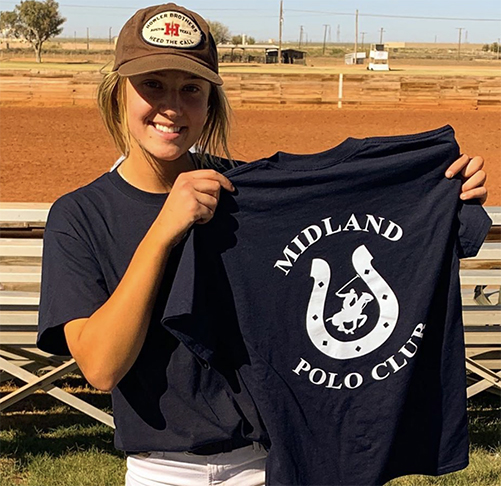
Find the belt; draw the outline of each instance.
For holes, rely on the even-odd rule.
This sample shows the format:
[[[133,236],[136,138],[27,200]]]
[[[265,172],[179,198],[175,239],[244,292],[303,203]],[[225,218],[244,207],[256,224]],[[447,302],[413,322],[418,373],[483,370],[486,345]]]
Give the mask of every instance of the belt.
[[[230,452],[234,450],[249,446],[253,444],[253,442],[243,438],[234,438],[236,439],[231,439],[212,443],[204,445],[189,451],[189,453],[197,455],[210,455]]]

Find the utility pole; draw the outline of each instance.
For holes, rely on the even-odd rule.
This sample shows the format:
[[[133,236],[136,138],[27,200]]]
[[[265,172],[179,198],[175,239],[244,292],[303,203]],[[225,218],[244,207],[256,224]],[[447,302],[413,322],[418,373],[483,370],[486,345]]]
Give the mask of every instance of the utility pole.
[[[299,41],[298,48],[302,48],[301,47],[303,36],[303,32],[304,26],[302,25],[300,26],[300,30]]]
[[[111,47],[112,41],[112,27],[109,27],[109,44]]]
[[[357,60],[358,42],[358,9],[356,10],[355,21],[355,36],[354,53],[355,57],[354,61],[355,65],[357,64]]]
[[[89,27],[87,27],[87,51],[91,50],[90,49],[89,40]]]
[[[327,24],[323,24],[324,30],[323,48],[323,55],[325,55],[326,50],[326,46],[327,30],[330,26]]]
[[[464,42],[465,44],[468,43],[468,30],[465,30],[465,35]]]
[[[435,40],[434,41],[436,45],[437,42],[437,35],[435,35]]]
[[[462,35],[462,30],[464,30],[464,28],[455,28],[459,31],[458,44],[458,50],[457,59],[460,60],[461,41]]]
[[[282,64],[282,38],[283,18],[283,0],[281,0],[280,3],[280,8],[279,29],[279,40],[278,59],[278,64]]]
[[[362,41],[361,42],[362,44],[361,48],[363,52],[364,48],[364,42],[365,34],[368,32],[362,32],[360,33],[362,37]]]
[[[340,37],[341,33],[340,26],[338,23],[337,27],[336,40],[337,43],[340,43]]]
[[[497,50],[497,58],[499,61],[500,57],[500,43],[501,39],[499,38],[498,37]]]
[[[383,33],[386,32],[383,27],[380,30],[380,39],[379,43],[382,44],[383,44]]]
[[[74,32],[74,40],[75,50],[77,49],[77,45],[76,38],[77,34],[75,30]]]

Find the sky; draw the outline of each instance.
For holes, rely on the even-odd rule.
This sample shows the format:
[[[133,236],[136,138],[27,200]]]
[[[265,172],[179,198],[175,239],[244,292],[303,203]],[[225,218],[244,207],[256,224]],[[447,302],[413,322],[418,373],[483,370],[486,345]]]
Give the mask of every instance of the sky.
[[[297,42],[303,25],[303,41],[322,42],[327,24],[327,41],[353,42],[355,33],[355,9],[359,10],[359,43],[363,34],[365,43],[378,42],[383,28],[383,42],[458,42],[458,28],[462,28],[462,41],[473,43],[493,43],[501,37],[501,1],[495,0],[283,0],[284,11],[283,40]],[[230,28],[232,35],[245,34],[253,37],[258,41],[278,40],[279,8],[281,0],[184,0],[180,4],[197,12],[207,19],[221,22]],[[64,25],[63,37],[85,37],[88,27],[91,38],[108,38],[110,33],[115,37],[124,23],[138,9],[153,4],[142,0],[59,0],[60,12],[67,20]],[[18,1],[0,0],[0,11],[13,10]],[[410,19],[402,17],[427,17],[420,19]]]

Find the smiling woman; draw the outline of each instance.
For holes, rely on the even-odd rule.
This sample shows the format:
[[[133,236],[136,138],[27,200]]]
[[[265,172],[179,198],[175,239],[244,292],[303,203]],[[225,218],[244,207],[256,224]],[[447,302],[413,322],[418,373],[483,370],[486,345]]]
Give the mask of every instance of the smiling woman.
[[[89,382],[99,389],[112,390],[116,428],[115,445],[129,454],[126,485],[161,484],[204,484],[207,476],[222,474],[238,484],[264,485],[264,451],[242,435],[246,420],[232,400],[227,383],[214,370],[202,370],[202,365],[161,326],[160,319],[182,248],[182,238],[193,224],[211,220],[222,190],[233,191],[232,184],[221,172],[232,166],[227,146],[229,110],[218,73],[217,51],[207,23],[197,14],[171,3],[139,10],[125,25],[118,39],[114,69],[102,81],[97,97],[103,120],[124,158],[118,169],[105,174],[91,184],[60,198],[52,207],[45,233],[40,319],[39,346],[59,354],[71,353]],[[265,431],[256,431],[255,439],[264,439]],[[228,160],[213,155],[223,152]]]
[[[234,192],[232,183],[222,172],[235,165],[228,153],[228,107],[219,76],[216,46],[206,21],[196,13],[171,3],[140,9],[123,27],[118,39],[114,68],[103,80],[97,98],[104,122],[123,158],[119,168],[106,173],[88,185],[58,199],[52,206],[45,231],[38,347],[53,354],[72,355],[89,382],[97,388],[112,391],[116,447],[128,453],[127,485],[191,485],[224,484],[228,486],[263,486],[266,453],[259,444],[269,445],[268,434],[246,389],[239,390],[239,399],[250,405],[245,415],[234,395],[234,382],[201,362],[160,323],[179,265],[186,234],[194,224],[205,224],[213,218],[222,191]],[[450,167],[453,176],[462,170],[471,179],[466,188],[481,197],[484,193],[481,160],[463,157]],[[352,221],[347,225],[356,229],[359,225]],[[206,326],[203,316],[197,324]],[[216,157],[223,152],[228,158]]]

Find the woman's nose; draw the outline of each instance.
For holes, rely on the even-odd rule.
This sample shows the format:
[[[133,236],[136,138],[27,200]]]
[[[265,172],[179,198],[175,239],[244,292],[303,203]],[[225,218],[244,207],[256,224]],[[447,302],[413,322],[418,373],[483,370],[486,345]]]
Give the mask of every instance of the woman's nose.
[[[182,100],[180,94],[177,90],[169,90],[164,93],[159,103],[159,111],[170,118],[174,118],[182,115]]]

